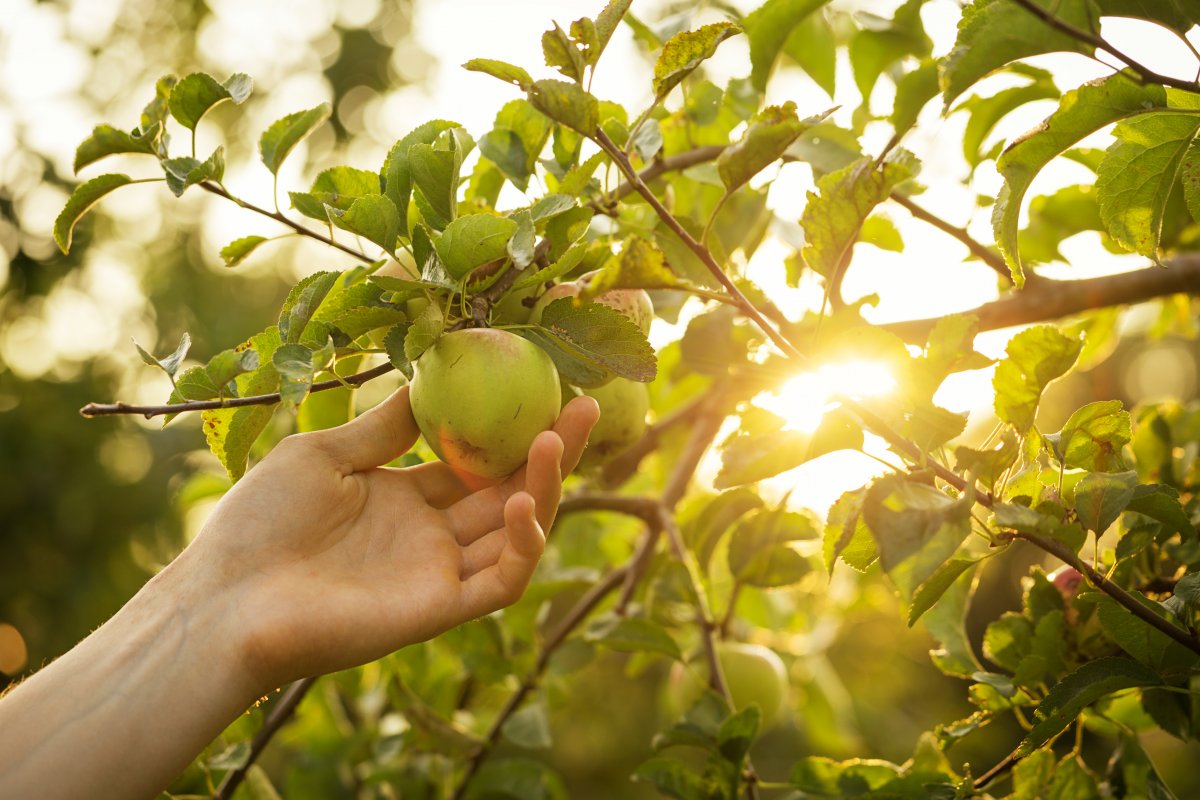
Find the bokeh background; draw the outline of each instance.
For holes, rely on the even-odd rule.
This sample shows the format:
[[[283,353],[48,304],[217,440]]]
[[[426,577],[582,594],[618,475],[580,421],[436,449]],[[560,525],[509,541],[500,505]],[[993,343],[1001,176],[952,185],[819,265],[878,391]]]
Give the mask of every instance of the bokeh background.
[[[50,238],[53,221],[77,179],[71,167],[75,147],[100,120],[130,128],[160,75],[204,70],[221,79],[238,70],[255,78],[255,93],[243,108],[218,107],[200,128],[203,152],[226,145],[228,185],[253,202],[270,207],[273,184],[254,152],[260,130],[285,113],[330,100],[336,113],[280,171],[280,188],[303,189],[320,168],[342,162],[373,169],[396,139],[426,119],[448,117],[481,134],[510,95],[491,79],[458,67],[471,57],[492,57],[532,67],[540,65],[539,36],[553,17],[563,23],[598,11],[602,0],[53,0],[5,0],[0,15],[0,689],[63,652],[107,618],[194,535],[227,482],[191,419],[167,427],[134,417],[85,420],[76,412],[88,401],[162,402],[170,389],[161,373],[141,364],[130,338],[156,353],[169,352],[187,330],[200,360],[271,324],[290,283],[312,271],[342,266],[331,254],[304,240],[284,239],[232,271],[216,255],[223,244],[244,234],[277,235],[273,224],[196,190],[177,201],[158,183],[127,189],[80,224],[70,256],[61,255]],[[886,585],[843,577],[826,588],[839,619],[779,646],[822,654],[805,662],[791,703],[799,720],[767,737],[759,771],[781,775],[800,754],[875,756],[904,761],[920,731],[970,712],[962,684],[943,677],[928,663],[926,634],[907,629]],[[575,797],[636,796],[625,777],[643,755],[656,721],[656,674],[632,680],[616,657],[593,662],[577,696],[562,699],[555,711],[554,761]],[[1129,404],[1168,397],[1194,399],[1197,376],[1193,305],[1184,297],[1114,317],[1115,337],[1090,370],[1054,388],[1046,413],[1052,426],[1083,401],[1117,397]],[[875,320],[925,317],[971,307],[996,296],[996,279],[987,269],[964,261],[961,245],[897,215],[907,250],[892,254],[872,249],[844,286],[848,299],[878,291]],[[977,201],[999,185],[994,169],[984,166],[970,178],[960,156],[963,120],[939,117],[933,102],[909,146],[926,160],[927,206],[989,241],[988,210]],[[773,488],[821,514],[838,494],[870,478],[880,467],[866,457],[834,455],[815,469],[774,478]],[[623,28],[605,54],[593,91],[637,109],[649,99],[649,56]],[[787,231],[772,231],[749,270],[790,314],[819,305],[820,287],[785,288],[780,265],[791,249]],[[844,115],[861,103],[847,64],[841,62],[833,98],[794,68],[772,82],[770,101],[795,100],[804,115],[841,103]],[[1017,553],[989,568],[972,615],[973,637],[1005,609],[1016,608],[1028,562]],[[1063,249],[1072,266],[1051,265],[1049,275],[1083,277],[1143,266],[1139,260],[1109,254],[1095,233],[1083,233]],[[1189,63],[1178,42],[1140,25],[1107,29],[1153,68],[1170,73]],[[1162,736],[1146,743],[1180,797],[1200,796],[1195,750]],[[638,16],[665,33],[722,16],[720,4],[646,2],[633,4]],[[989,412],[990,371],[953,377],[940,402],[983,419]],[[798,218],[812,176],[800,166],[780,174],[769,200],[785,217]],[[949,49],[960,10],[953,0],[930,0],[921,12],[937,55]],[[958,760],[997,761],[1017,731],[999,729],[954,751]],[[890,17],[898,2],[832,2],[828,15],[837,25],[853,26],[864,12]],[[1105,72],[1078,56],[1046,59],[1064,88]],[[748,72],[745,47],[735,38],[708,65],[715,80]],[[1034,102],[992,137],[998,141],[1041,119],[1050,106]],[[1074,166],[1049,169],[1036,188],[1046,192],[1081,179]],[[982,335],[978,348],[998,356],[1013,330]],[[574,532],[582,548],[621,534],[607,529]],[[146,174],[146,163],[112,161],[101,170]],[[870,104],[889,110],[891,85],[882,80]],[[288,432],[288,420],[279,415],[263,446]],[[380,381],[359,399],[367,406],[390,388]],[[655,323],[659,342],[679,335],[676,327]],[[888,131],[866,126],[867,145]],[[799,385],[790,399],[801,404],[807,388]]]

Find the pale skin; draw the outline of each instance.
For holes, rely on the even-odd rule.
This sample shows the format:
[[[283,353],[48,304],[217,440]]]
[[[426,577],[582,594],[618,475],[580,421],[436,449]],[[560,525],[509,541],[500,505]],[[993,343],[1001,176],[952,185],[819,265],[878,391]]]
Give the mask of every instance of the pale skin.
[[[287,438],[224,497],[192,544],[108,621],[77,646],[0,699],[0,798],[151,798],[166,787],[206,745],[255,700],[292,680],[360,665],[510,604],[521,596],[539,560],[561,496],[562,476],[574,468],[599,413],[594,400],[579,397],[565,407],[553,429],[534,439],[526,466],[498,486],[472,492],[440,461],[403,469],[380,467],[411,448],[418,436],[404,387],[371,411],[339,428]]]

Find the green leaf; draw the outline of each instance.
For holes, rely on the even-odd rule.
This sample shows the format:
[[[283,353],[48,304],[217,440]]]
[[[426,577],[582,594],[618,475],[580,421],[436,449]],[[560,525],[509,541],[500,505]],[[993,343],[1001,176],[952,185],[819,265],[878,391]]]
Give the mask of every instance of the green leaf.
[[[877,481],[871,487],[863,504],[863,516],[879,548],[881,566],[897,586],[904,598],[911,599],[916,591],[955,551],[970,531],[970,502],[963,498],[955,499],[928,485],[910,482],[903,476],[888,476]]]
[[[180,197],[187,188],[207,180],[219,182],[223,179],[225,167],[223,146],[218,146],[209,158],[203,162],[190,157],[181,157],[166,160],[162,162],[168,187],[176,197]]]
[[[439,135],[432,144],[415,143],[408,149],[408,167],[413,181],[419,191],[418,199],[426,201],[427,207],[419,206],[430,224],[439,229],[443,228],[457,216],[457,202],[459,175],[463,161],[474,146],[474,142],[465,130],[459,127],[453,127]]]
[[[740,766],[754,741],[760,725],[762,712],[757,705],[752,704],[742,710],[728,717],[721,725],[718,732],[718,750],[727,761]]]
[[[588,244],[580,242],[571,246],[557,261],[542,269],[516,280],[509,291],[513,292],[539,285],[557,279],[570,272],[581,263],[588,250]]]
[[[403,346],[404,355],[409,363],[415,362],[422,354],[438,340],[442,334],[444,326],[444,321],[442,310],[436,304],[432,303],[426,307],[422,313],[413,320],[404,337]]]
[[[1192,572],[1179,579],[1174,588],[1173,595],[1183,601],[1186,607],[1193,612],[1200,609],[1200,572]]]
[[[328,222],[329,216],[324,207],[330,206],[343,211],[349,209],[356,199],[363,196],[381,195],[380,177],[375,173],[346,166],[337,166],[322,171],[314,181],[308,193],[289,193],[295,207],[303,213],[322,222]]]
[[[1120,122],[1112,132],[1116,140],[1100,165],[1096,184],[1102,220],[1111,236],[1125,248],[1156,261],[1159,255],[1167,203],[1183,173],[1185,153],[1197,143],[1200,132],[1200,117],[1190,114],[1155,113]]]
[[[799,135],[826,116],[821,115],[801,121],[797,116],[795,103],[790,101],[781,106],[771,106],[764,109],[751,120],[746,131],[740,140],[722,151],[717,160],[718,171],[727,193],[731,194],[747,182],[760,171],[780,159]]]
[[[232,481],[237,481],[245,472],[249,452],[255,441],[268,424],[274,412],[274,405],[209,410],[202,413],[202,427],[208,445],[226,469]],[[246,344],[258,354],[260,366],[236,379],[239,397],[271,393],[279,389],[279,377],[272,363],[273,352],[281,344],[278,330],[272,327],[254,337]]]
[[[1164,782],[1147,755],[1135,735],[1122,735],[1120,744],[1109,763],[1109,778],[1107,782],[1116,797],[1137,798],[1145,798],[1149,800],[1177,800],[1176,796]]]
[[[827,572],[831,573],[838,557],[857,570],[863,572],[879,557],[873,537],[862,517],[862,503],[866,493],[865,488],[842,494],[838,501],[830,508],[823,538],[823,556]]]
[[[268,241],[266,237],[255,235],[251,235],[234,240],[221,249],[220,255],[224,262],[226,267],[233,267],[238,265],[262,244]]]
[[[796,63],[830,98],[834,97],[836,85],[837,53],[837,39],[829,19],[820,8],[802,18],[792,29],[781,50]]]
[[[1035,725],[1016,750],[1017,757],[1026,756],[1043,745],[1069,726],[1084,709],[1104,696],[1129,688],[1161,685],[1162,680],[1156,673],[1132,660],[1123,658],[1102,658],[1086,663],[1053,686],[1034,712]]]
[[[174,352],[162,359],[158,359],[143,348],[134,339],[133,343],[143,362],[150,366],[159,366],[170,378],[174,378],[182,361],[185,357],[191,345],[191,337],[186,331],[182,336],[179,344]]]
[[[682,534],[688,549],[694,552],[700,569],[707,573],[711,557],[721,539],[730,529],[732,525],[751,511],[763,507],[763,500],[751,489],[742,488],[723,492],[707,502],[682,522]]]
[[[557,69],[562,74],[580,84],[585,73],[587,63],[581,49],[577,44],[558,24],[554,22],[554,28],[543,33],[541,42],[546,65]]]
[[[810,432],[779,429],[755,434],[739,431],[725,441],[721,448],[722,466],[713,484],[719,489],[757,482],[794,468],[822,455],[839,450],[860,450],[863,445],[863,430],[854,417],[841,409],[825,414],[817,428]]]
[[[656,652],[678,661],[682,661],[683,657],[678,645],[662,626],[643,618],[627,617],[614,613],[608,613],[594,617],[584,629],[583,639],[622,652]]]
[[[201,118],[215,106],[223,101],[229,100],[237,104],[243,103],[251,94],[253,87],[253,82],[250,77],[242,73],[235,73],[222,84],[208,74],[197,72],[184,77],[172,89],[168,102],[168,107],[172,116],[187,129],[194,131]]]
[[[961,575],[943,595],[941,600],[923,615],[923,623],[930,634],[939,644],[939,649],[930,651],[930,657],[936,667],[945,674],[964,678],[981,669],[967,633],[965,620],[970,599],[974,591],[977,572],[970,569]]]
[[[412,188],[412,178],[409,160],[409,151],[414,144],[424,144],[431,145],[443,131],[457,127],[457,123],[441,120],[433,120],[420,126],[395,143],[388,153],[380,172],[384,187],[384,192],[393,202],[399,212],[400,236],[409,235],[407,217]]]
[[[255,370],[260,366],[258,353],[253,349],[228,349],[217,354],[208,361],[203,370],[214,387],[225,387],[238,376]]]
[[[1120,400],[1090,402],[1073,413],[1057,435],[1044,437],[1051,443],[1057,457],[1064,466],[1092,471],[1109,472],[1121,470],[1125,465],[1121,450],[1132,438],[1130,413],[1124,411]]]
[[[1087,597],[1096,601],[1099,621],[1104,630],[1127,654],[1158,672],[1175,672],[1182,673],[1192,668],[1200,657],[1186,647],[1133,614],[1110,597],[1099,593],[1091,593]],[[1159,603],[1149,600],[1139,592],[1131,591],[1132,596],[1150,611],[1175,627],[1178,623],[1171,619]]]
[[[490,59],[475,58],[461,65],[467,70],[485,73],[526,90],[532,85],[533,81],[528,72],[523,68],[501,61]]]
[[[640,764],[630,777],[633,781],[654,785],[663,795],[680,800],[706,800],[711,796],[706,781],[688,764],[668,757],[654,757]]]
[[[545,702],[539,700],[527,703],[509,717],[502,727],[502,732],[507,739],[520,747],[530,749],[545,749],[551,747],[553,743],[548,714]]]
[[[919,585],[913,595],[906,623],[911,627],[928,611],[932,608],[963,574],[977,565],[981,559],[975,558],[954,557],[942,564],[924,581]]]
[[[506,252],[516,269],[523,270],[531,264],[535,256],[536,242],[536,233],[532,214],[528,211],[520,211],[513,214],[510,218],[517,222],[517,227],[514,233],[507,243]]]
[[[567,793],[560,778],[547,765],[534,760],[511,758],[489,758],[483,764],[467,786],[464,800],[566,800]]]
[[[331,106],[327,103],[323,103],[313,108],[290,114],[271,124],[260,138],[259,151],[264,164],[272,174],[276,174],[284,161],[297,144],[311,133],[331,115]]]
[[[703,26],[695,31],[685,31],[672,36],[664,45],[654,67],[653,90],[657,101],[661,101],[676,86],[705,60],[714,55],[720,43],[742,31],[741,27],[731,22],[719,22]]]
[[[817,183],[820,194],[808,192],[808,201],[800,220],[807,241],[801,252],[807,265],[826,279],[832,279],[842,268],[859,236],[862,225],[877,205],[887,198],[896,185],[912,176],[912,163],[902,156],[878,166],[873,158],[862,158],[839,170],[823,176]]]
[[[450,223],[435,243],[435,248],[447,272],[454,278],[462,278],[479,266],[506,257],[508,244],[518,229],[518,221],[486,212],[461,217]]]
[[[1023,197],[1036,176],[1052,159],[1091,134],[1111,123],[1166,106],[1166,94],[1161,86],[1153,84],[1143,85],[1134,73],[1125,71],[1086,84],[1063,95],[1057,110],[1038,127],[1013,142],[1000,156],[996,165],[1004,181],[993,211],[992,221],[997,243],[1004,254],[1018,287],[1023,286],[1024,276],[1018,245],[1018,224]],[[1011,4],[1011,9],[1024,13],[1017,5]],[[989,5],[1000,6],[1001,2],[992,1]]]
[[[735,580],[747,585],[764,588],[773,588],[795,584],[812,569],[807,559],[790,544],[795,541],[815,539],[819,534],[818,524],[808,515],[782,509],[762,509],[751,513],[738,522],[731,535],[728,553],[728,565]]]
[[[101,199],[113,190],[133,182],[129,176],[122,174],[105,174],[92,179],[76,187],[70,196],[54,223],[53,235],[56,243],[64,254],[68,253],[72,243],[74,227],[81,218]]]
[[[994,406],[998,417],[1010,423],[1022,434],[1028,431],[1033,425],[1041,395],[1048,384],[1065,374],[1075,362],[1082,347],[1082,342],[1064,335],[1052,326],[1044,325],[1027,329],[1015,335],[1006,348],[1007,356],[999,363],[993,378],[993,387],[996,393]]]
[[[1090,46],[1047,24],[1016,3],[1008,0],[976,0],[963,10],[954,47],[944,60],[941,79],[947,109],[957,97],[990,72],[1020,59],[1052,52],[1073,52],[1088,55],[1093,51]],[[1062,4],[1047,0],[1032,0],[1063,22],[1083,30],[1091,30],[1100,16],[1092,0]]]
[[[338,227],[361,236],[382,247],[389,253],[394,253],[400,226],[398,210],[390,199],[382,195],[367,195],[355,199],[348,210],[342,211],[330,206],[326,206],[330,221]]]
[[[589,56],[590,63],[594,66],[629,8],[633,0],[609,0],[606,6],[596,18],[595,23],[596,42]]]
[[[401,323],[391,327],[385,335],[383,341],[383,346],[390,363],[411,381],[414,375],[412,364],[406,353],[405,344],[408,333],[412,323]]]
[[[543,311],[539,326],[517,330],[520,334],[540,345],[547,351],[564,377],[572,384],[583,387],[600,386],[615,375],[642,382],[651,382],[657,373],[657,361],[653,350],[639,326],[623,314],[605,305],[592,303],[576,306],[572,298],[562,298],[549,304]]]
[[[316,312],[322,301],[340,277],[340,273],[333,271],[321,271],[305,277],[292,288],[281,309],[278,324],[278,333],[284,343],[296,343],[300,341],[305,327]]]
[[[1075,508],[1080,522],[1089,530],[1095,532],[1097,536],[1104,533],[1131,501],[1137,481],[1136,471],[1117,473],[1090,473],[1080,480],[1075,489]]]
[[[956,110],[968,112],[970,116],[963,137],[963,153],[969,164],[976,167],[984,158],[983,145],[988,136],[1000,121],[1021,106],[1039,100],[1058,99],[1059,92],[1048,72],[1038,70],[1034,72],[1027,72],[1033,79],[1030,83],[1001,90],[988,97],[973,96],[961,103]]]
[[[659,289],[688,286],[687,282],[678,278],[666,263],[664,254],[656,245],[638,236],[632,236],[623,243],[621,251],[616,258],[612,259],[585,284],[579,294],[580,299],[586,302],[614,289]]]
[[[506,176],[521,190],[525,191],[552,130],[553,124],[526,99],[520,97],[505,104],[497,114],[493,124],[493,129],[478,141],[481,153],[496,164]]]
[[[156,140],[161,128],[155,122],[147,132],[135,130],[131,134],[106,124],[98,125],[93,129],[92,134],[79,145],[76,151],[73,168],[76,172],[88,165],[110,155],[121,154],[143,154],[156,155]]]
[[[1133,496],[1129,503],[1127,510],[1141,514],[1155,520],[1164,526],[1164,530],[1173,533],[1179,533],[1189,539],[1196,530],[1187,512],[1181,504],[1178,491],[1172,487],[1162,484],[1140,484],[1134,488]]]
[[[768,0],[745,18],[743,24],[748,38],[752,68],[751,79],[753,86],[760,92],[764,92],[769,78],[779,54],[796,28],[811,14],[826,4],[829,0]]]
[[[991,449],[978,450],[963,446],[954,449],[957,470],[962,473],[974,472],[979,480],[987,486],[992,486],[1006,470],[1014,464],[1019,453],[1017,438],[1010,429],[1004,429],[999,440]]]
[[[928,56],[932,49],[932,42],[926,34],[919,13],[926,0],[906,0],[895,12],[893,18],[889,20],[865,12],[858,15],[862,28],[851,39],[847,49],[856,84],[865,104],[869,102],[873,89],[880,75],[906,56],[921,58]]]
[[[534,107],[548,118],[588,137],[594,136],[599,120],[599,105],[596,98],[575,84],[556,80],[540,80],[535,82],[527,97]]]
[[[896,94],[890,121],[897,136],[903,135],[915,125],[921,111],[931,99],[937,95],[939,90],[937,61],[926,59],[917,68],[902,75],[896,82]]]
[[[313,363],[313,352],[306,346],[299,344],[283,344],[273,353],[272,363],[279,375],[281,403],[286,408],[294,408],[306,397],[311,386],[316,369],[321,366]]]

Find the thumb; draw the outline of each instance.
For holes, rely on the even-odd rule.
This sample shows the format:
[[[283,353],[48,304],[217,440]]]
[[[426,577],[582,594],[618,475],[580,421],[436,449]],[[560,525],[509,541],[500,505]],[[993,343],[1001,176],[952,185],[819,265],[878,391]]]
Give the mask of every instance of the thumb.
[[[409,386],[405,385],[369,411],[338,427],[303,435],[321,449],[347,474],[382,465],[407,452],[413,445],[419,435],[419,430],[413,417],[409,401]]]

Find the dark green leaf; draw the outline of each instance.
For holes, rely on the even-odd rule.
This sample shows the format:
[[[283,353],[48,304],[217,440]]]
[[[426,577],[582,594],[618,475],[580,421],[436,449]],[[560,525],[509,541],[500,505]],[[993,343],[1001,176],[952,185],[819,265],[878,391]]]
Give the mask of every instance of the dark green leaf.
[[[1054,685],[1035,711],[1035,725],[1016,750],[1018,758],[1027,755],[1042,746],[1072,723],[1085,708],[1108,694],[1130,688],[1160,685],[1163,681],[1156,673],[1132,660],[1123,658],[1102,658],[1086,663]]]
[[[930,609],[934,606],[958,579],[962,574],[971,569],[979,562],[980,558],[970,558],[956,557],[947,561],[937,568],[932,575],[919,585],[914,594],[908,613],[907,624],[911,627]]]
[[[740,766],[754,741],[759,728],[762,713],[757,705],[753,704],[727,718],[722,724],[718,732],[718,750],[727,761]]]
[[[331,107],[327,102],[313,108],[289,114],[273,123],[263,134],[259,143],[259,151],[264,164],[272,174],[277,174],[280,167],[295,146],[328,118],[331,112]]]
[[[819,526],[811,517],[797,512],[780,509],[765,509],[753,512],[739,521],[731,534],[728,553],[728,564],[734,579],[750,586],[770,588],[794,584],[811,570],[808,560],[792,546],[792,542],[817,538],[820,532]]]
[[[449,224],[442,235],[435,241],[435,248],[444,267],[453,278],[463,278],[476,267],[506,257],[508,244],[518,229],[518,222],[514,219],[486,213],[460,217]]]
[[[615,375],[643,382],[653,381],[657,371],[657,361],[653,350],[638,325],[623,314],[603,304],[589,303],[576,306],[572,297],[552,301],[543,311],[539,326],[517,331],[547,350],[562,374],[572,383],[585,388],[601,385]]]
[[[1181,504],[1178,491],[1171,487],[1163,484],[1143,484],[1136,487],[1127,509],[1151,518],[1163,525],[1166,531],[1182,534],[1187,539],[1196,531],[1187,512]]]
[[[219,146],[204,163],[190,157],[181,157],[166,160],[162,162],[168,187],[177,198],[189,187],[207,180],[212,180],[219,183],[224,177],[225,164],[223,146]]]
[[[1160,672],[1175,672],[1182,673],[1194,666],[1200,657],[1183,645],[1136,616],[1107,595],[1097,593],[1088,596],[1096,602],[1099,621],[1105,632],[1128,654],[1142,663]],[[1173,626],[1177,625],[1159,604],[1134,591],[1132,596],[1150,611]]]
[[[400,323],[389,329],[383,340],[383,345],[390,363],[410,380],[413,378],[414,373],[411,361],[408,357],[405,348],[405,342],[411,323]]]
[[[555,262],[543,269],[536,271],[517,280],[511,287],[511,291],[517,291],[555,280],[570,272],[581,263],[588,250],[587,244],[581,242],[573,245]]]
[[[706,783],[700,775],[695,773],[691,766],[680,761],[664,757],[656,757],[643,762],[631,775],[632,780],[651,784],[666,796],[680,800],[707,800],[710,796]]]
[[[1080,522],[1088,529],[1099,535],[1104,533],[1131,501],[1137,481],[1136,471],[1117,473],[1090,473],[1080,480],[1075,489],[1075,507]]]
[[[292,288],[281,309],[278,325],[279,335],[284,343],[296,343],[300,341],[306,326],[317,310],[322,301],[340,277],[340,273],[332,271],[323,271],[305,277]]]
[[[416,143],[409,147],[407,156],[409,173],[413,182],[419,191],[418,200],[424,199],[427,205],[419,206],[426,221],[438,229],[442,229],[457,216],[457,202],[459,175],[463,161],[475,143],[463,128],[452,127],[438,136],[432,144]]]
[[[400,227],[398,210],[388,197],[376,194],[356,198],[347,210],[342,211],[330,206],[326,206],[330,221],[338,227],[363,237],[380,246],[390,253],[394,253]]]
[[[235,73],[222,84],[208,74],[199,72],[190,74],[179,81],[172,90],[168,102],[170,113],[182,126],[193,131],[202,117],[212,108],[223,101],[230,100],[236,104],[242,104],[250,95],[253,88],[253,82],[250,77],[242,73]]]
[[[412,131],[393,145],[386,158],[380,173],[383,180],[385,194],[391,199],[399,212],[400,236],[408,236],[407,214],[413,184],[409,160],[409,150],[415,144],[424,144],[431,145],[443,131],[457,127],[457,123],[441,120],[433,120],[422,125]]]
[[[55,242],[64,254],[70,251],[75,225],[98,201],[113,190],[133,182],[129,176],[121,174],[105,174],[92,179],[76,187],[55,221],[53,231]]]
[[[160,130],[156,122],[147,132],[135,130],[131,134],[108,125],[99,125],[94,128],[92,134],[77,147],[74,162],[74,169],[77,173],[82,168],[110,155],[121,154],[145,154],[156,155],[155,143]]]
[[[547,749],[553,744],[546,704],[539,700],[527,703],[509,717],[502,727],[502,732],[507,739],[520,747],[531,749]]]

